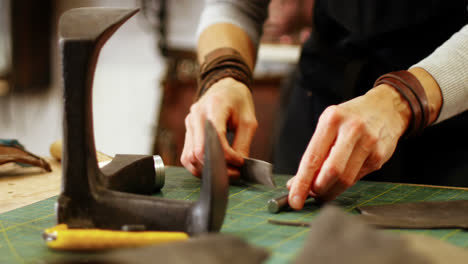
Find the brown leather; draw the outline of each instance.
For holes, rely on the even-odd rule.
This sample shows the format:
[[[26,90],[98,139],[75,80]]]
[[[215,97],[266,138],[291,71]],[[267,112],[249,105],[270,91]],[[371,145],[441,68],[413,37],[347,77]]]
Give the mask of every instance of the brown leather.
[[[421,84],[418,80],[413,74],[408,71],[398,71],[387,74],[396,79],[398,79],[406,85],[413,92],[417,99],[422,109],[423,121],[424,121],[422,125],[421,130],[428,126],[430,113],[428,103],[427,96],[424,89]]]
[[[419,264],[433,263],[428,259],[419,253],[414,251],[408,247],[408,242],[395,234],[376,229],[368,225],[357,217],[345,212],[340,208],[328,205],[321,209],[318,216],[310,225],[310,230],[307,236],[304,247],[298,255],[295,264],[323,263],[332,264],[370,264],[377,263],[381,264],[406,263]]]
[[[7,163],[13,162],[26,164],[42,168],[47,171],[52,171],[50,164],[42,158],[35,155],[19,147],[13,146],[4,146],[0,145],[0,165]]]
[[[50,264],[87,264],[91,263],[98,264],[135,264],[164,263],[191,264],[195,263],[212,264],[228,263],[231,264],[258,264],[265,263],[270,254],[266,249],[257,246],[253,246],[243,239],[229,234],[214,234],[209,234],[192,237],[186,241],[180,242],[164,243],[156,245],[142,247],[117,249],[104,252],[100,254],[90,254],[84,257],[77,254],[70,254],[59,257],[55,260],[46,262]]]
[[[198,83],[197,99],[201,97],[213,84],[223,78],[230,77],[235,79],[245,84],[249,89],[253,81],[252,73],[248,65],[239,53],[235,50],[231,48],[220,48],[212,51],[205,56],[205,61],[200,67],[200,71]]]
[[[456,200],[454,201],[432,201],[408,203],[392,204],[369,206],[361,206],[357,208],[361,213],[363,218],[366,222],[378,227],[389,228],[461,228],[468,229],[468,200]]]
[[[422,120],[422,116],[418,101],[415,95],[411,92],[409,90],[403,83],[396,79],[386,77],[382,76],[376,81],[375,86],[382,84],[387,84],[395,88],[400,94],[408,103],[411,110],[412,115],[409,126],[405,134],[405,135],[409,136],[410,135],[414,135],[418,131],[421,126]]]
[[[395,88],[408,103],[412,113],[412,118],[406,134],[408,136],[416,135],[421,133],[425,127],[427,127],[429,123],[429,108],[426,94],[423,87],[414,75],[407,71],[396,71],[380,76],[374,84],[374,87],[381,84],[387,84]]]

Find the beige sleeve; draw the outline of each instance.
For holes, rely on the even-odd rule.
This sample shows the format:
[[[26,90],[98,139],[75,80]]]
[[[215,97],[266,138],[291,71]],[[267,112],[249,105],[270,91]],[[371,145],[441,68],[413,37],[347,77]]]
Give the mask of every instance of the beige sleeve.
[[[258,45],[260,37],[263,32],[263,25],[268,15],[268,7],[270,0],[251,0],[247,1],[231,0],[205,0],[205,6],[201,15],[197,31],[197,36],[199,36],[202,31],[211,25],[218,23],[229,23],[237,26],[244,30],[249,36],[252,42],[256,45]]]
[[[466,25],[430,55],[411,67],[420,67],[424,69],[432,75],[439,85],[441,89],[443,100],[442,107],[438,118],[435,123],[443,121],[467,110],[468,108],[468,25]]]

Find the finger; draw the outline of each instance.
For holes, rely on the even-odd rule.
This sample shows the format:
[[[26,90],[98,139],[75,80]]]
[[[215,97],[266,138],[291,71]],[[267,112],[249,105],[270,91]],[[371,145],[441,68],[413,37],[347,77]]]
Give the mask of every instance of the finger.
[[[340,194],[353,185],[354,185],[359,178],[359,173],[368,157],[370,152],[370,149],[363,147],[362,143],[358,143],[353,151],[349,160],[346,167],[345,171],[341,177],[331,186],[327,192],[318,197],[319,199],[325,202],[330,201],[336,199]]]
[[[334,184],[328,191],[325,195],[317,196],[316,199],[321,202],[327,202],[335,200],[336,198],[348,188],[348,186],[341,181],[336,181]]]
[[[309,196],[315,198],[318,196],[311,190],[309,190]]]
[[[290,189],[295,178],[295,176],[291,178],[287,181],[286,186],[289,190],[290,190]]]
[[[184,167],[193,175],[198,178],[201,178],[202,174],[200,169],[199,171],[199,168],[195,167],[192,163],[186,163],[188,164],[184,164]]]
[[[257,122],[254,118],[254,120],[241,122],[237,128],[232,147],[237,153],[241,153],[239,154],[244,157],[248,157],[249,155],[250,150],[250,146],[256,130],[257,128]]]
[[[341,127],[336,141],[323,165],[321,170],[317,177],[312,189],[318,196],[325,195],[330,187],[333,186],[338,179],[348,181],[348,175],[345,175],[348,164],[350,162],[353,151],[356,147],[356,143],[360,140],[362,128],[359,124],[352,123],[349,125]],[[357,158],[362,158],[360,154]],[[362,163],[358,164],[362,166]]]
[[[220,140],[223,150],[224,148],[224,153],[226,161],[229,164],[236,167],[240,167],[242,166],[244,162],[244,158],[241,154],[236,152],[229,144],[225,136],[220,136]]]
[[[320,119],[315,132],[301,160],[298,171],[293,182],[292,181],[289,197],[289,203],[291,207],[297,210],[302,208],[311,188],[312,183],[319,171],[336,137],[338,123],[340,120],[339,116],[323,113]]]
[[[384,157],[382,151],[377,148],[370,152],[370,153],[365,161],[362,166],[359,172],[358,171],[358,175],[357,179],[360,179],[366,175],[377,170],[381,168],[383,164],[386,160],[382,157]]]
[[[200,165],[203,166],[204,162],[205,130],[205,120],[204,115],[196,114],[196,111],[193,116],[195,117],[191,119],[190,125],[190,129],[192,138],[192,143],[194,155]]]
[[[238,167],[234,167],[229,165],[227,167],[227,173],[229,178],[235,179],[239,179],[240,175],[240,171]]]
[[[239,167],[243,165],[243,156],[235,151],[230,145],[226,137],[227,127],[227,118],[230,114],[228,110],[221,110],[212,108],[209,112],[207,118],[211,120],[218,134],[219,139],[222,147],[224,151],[226,162],[231,165]]]
[[[201,175],[201,170],[196,165],[198,162],[192,150],[192,137],[189,129],[187,129],[185,136],[185,140],[183,149],[180,161],[181,161],[182,165],[196,177],[200,177]]]

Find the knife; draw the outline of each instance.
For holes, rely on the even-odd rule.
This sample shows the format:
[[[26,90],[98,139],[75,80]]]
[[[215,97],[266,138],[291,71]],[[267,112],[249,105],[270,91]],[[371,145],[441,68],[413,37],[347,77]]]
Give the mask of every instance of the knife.
[[[277,188],[273,177],[273,171],[272,173],[273,168],[272,164],[265,161],[260,160],[251,158],[244,158],[244,164],[240,170],[240,179],[241,179],[247,182],[261,184],[273,188]]]
[[[273,176],[273,165],[265,161],[260,160],[246,157],[244,157],[244,163],[240,170],[240,180],[250,183],[262,184],[269,187],[276,188],[276,185]],[[227,134],[226,132],[226,137],[231,147],[233,142],[235,135],[233,131],[228,129]]]

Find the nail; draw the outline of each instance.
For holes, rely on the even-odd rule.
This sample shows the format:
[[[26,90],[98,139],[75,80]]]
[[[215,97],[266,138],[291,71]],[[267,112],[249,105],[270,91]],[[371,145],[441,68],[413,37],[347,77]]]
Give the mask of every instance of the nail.
[[[295,208],[293,209],[300,209],[302,206],[302,202],[303,202],[300,196],[299,195],[295,195],[294,197],[293,195],[291,202],[291,206]]]

